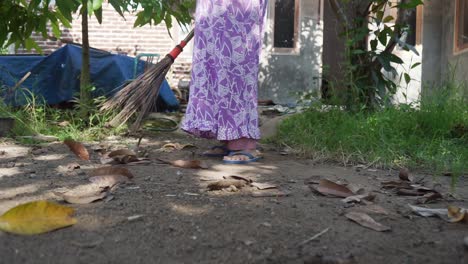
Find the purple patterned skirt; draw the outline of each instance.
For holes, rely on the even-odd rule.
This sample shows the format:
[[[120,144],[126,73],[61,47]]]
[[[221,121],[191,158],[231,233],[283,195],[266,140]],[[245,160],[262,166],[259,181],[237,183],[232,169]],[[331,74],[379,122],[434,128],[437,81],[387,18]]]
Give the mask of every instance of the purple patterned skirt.
[[[197,136],[222,140],[233,140],[242,138],[259,139],[260,135],[258,125],[257,98],[259,63],[259,58],[262,46],[264,16],[266,11],[267,0],[197,0],[197,4],[195,16],[195,31],[189,102],[184,120],[182,124],[182,129]]]

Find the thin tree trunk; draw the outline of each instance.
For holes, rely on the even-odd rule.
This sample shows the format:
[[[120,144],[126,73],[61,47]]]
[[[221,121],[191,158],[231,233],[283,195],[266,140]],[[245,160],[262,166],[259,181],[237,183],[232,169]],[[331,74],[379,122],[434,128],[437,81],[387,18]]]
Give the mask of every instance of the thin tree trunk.
[[[88,13],[87,2],[83,0],[82,17],[82,24],[81,22],[82,28],[82,64],[80,80],[80,101],[85,104],[87,103],[90,98],[90,93],[89,89],[90,81],[90,57],[89,52],[90,46],[89,48],[88,29]]]

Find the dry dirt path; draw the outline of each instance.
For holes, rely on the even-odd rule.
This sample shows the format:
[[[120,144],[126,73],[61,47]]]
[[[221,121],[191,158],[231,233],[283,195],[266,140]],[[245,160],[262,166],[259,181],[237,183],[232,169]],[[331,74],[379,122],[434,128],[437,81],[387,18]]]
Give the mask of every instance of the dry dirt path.
[[[224,165],[216,158],[203,158],[210,167],[204,170],[178,168],[158,163],[156,157],[169,160],[199,158],[198,153],[208,147],[208,142],[177,134],[167,134],[162,138],[144,139],[141,146],[152,163],[144,165],[127,166],[135,176],[132,183],[121,186],[112,193],[113,199],[84,205],[69,205],[76,209],[77,225],[41,235],[27,237],[0,233],[0,264],[27,263],[133,263],[374,263],[445,263],[449,264],[468,263],[468,250],[463,243],[464,237],[468,236],[468,224],[448,223],[438,218],[423,218],[412,213],[407,205],[415,203],[416,197],[402,196],[381,189],[381,181],[398,179],[398,172],[313,163],[290,155],[284,156],[274,149],[265,146],[265,160],[249,165]],[[41,199],[58,200],[52,191],[84,183],[90,170],[101,166],[97,153],[90,150],[95,144],[86,145],[91,152],[91,161],[80,161],[61,143],[51,143],[33,148],[3,141],[0,145],[0,214],[20,203]],[[369,206],[344,204],[340,198],[325,197],[311,191],[308,182],[316,181],[319,177],[353,184],[376,193],[374,203],[385,209],[388,214],[367,212],[370,216],[382,224],[391,227],[391,231],[379,232],[363,227],[349,220],[344,215],[350,212],[367,210]],[[253,193],[265,194],[273,190],[257,191],[252,186],[237,190],[207,191],[207,183],[230,175],[240,175],[261,183],[271,183],[288,196],[254,197]],[[467,207],[468,181],[465,177],[460,179],[456,191],[458,200],[438,202],[427,206],[441,208],[451,204]],[[191,143],[199,148],[169,152],[157,151],[166,142]],[[135,144],[132,139],[115,139],[106,143],[113,148]],[[447,193],[450,177],[442,177],[437,179],[444,187],[441,192]],[[63,167],[72,162],[78,162],[81,168],[70,171]],[[425,186],[432,186],[434,178],[414,175],[424,179]],[[313,236],[322,232],[317,238],[309,241]]]

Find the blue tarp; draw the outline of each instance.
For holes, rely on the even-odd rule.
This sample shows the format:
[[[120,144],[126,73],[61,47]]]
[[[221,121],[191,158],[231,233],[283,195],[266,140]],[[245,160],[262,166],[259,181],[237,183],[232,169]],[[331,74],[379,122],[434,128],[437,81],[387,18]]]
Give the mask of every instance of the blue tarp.
[[[64,102],[71,101],[79,92],[79,81],[81,69],[81,46],[68,44],[47,56],[33,55],[14,55],[0,56],[0,95],[7,104],[17,106],[26,104],[25,89],[19,89],[13,93],[10,89],[3,89],[1,88],[12,87],[28,72],[32,73],[21,86],[35,95],[44,99],[47,104],[58,104]],[[134,64],[134,59],[128,56],[112,54],[107,52],[95,49],[90,49],[90,60],[91,82],[96,87],[93,96],[110,96],[119,90],[126,81],[133,78]],[[165,80],[161,87],[160,94],[158,100],[158,110],[175,110],[180,106],[168,84]],[[140,62],[137,69],[137,73],[141,73],[143,69],[143,62]]]

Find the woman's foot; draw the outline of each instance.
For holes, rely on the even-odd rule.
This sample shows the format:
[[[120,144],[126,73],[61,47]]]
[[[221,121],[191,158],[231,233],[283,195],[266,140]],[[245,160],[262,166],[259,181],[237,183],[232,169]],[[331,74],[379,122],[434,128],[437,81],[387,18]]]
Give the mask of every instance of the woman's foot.
[[[261,153],[257,150],[255,149],[251,149],[253,150],[245,150],[233,151],[224,157],[223,160],[224,163],[233,164],[246,164],[248,163],[257,161],[262,158],[262,157]]]

